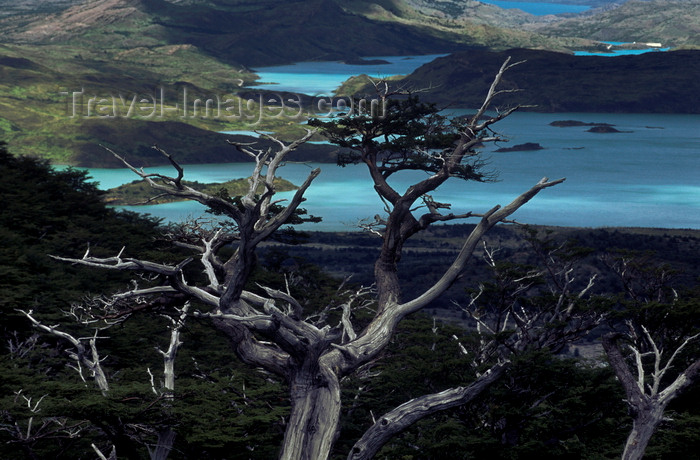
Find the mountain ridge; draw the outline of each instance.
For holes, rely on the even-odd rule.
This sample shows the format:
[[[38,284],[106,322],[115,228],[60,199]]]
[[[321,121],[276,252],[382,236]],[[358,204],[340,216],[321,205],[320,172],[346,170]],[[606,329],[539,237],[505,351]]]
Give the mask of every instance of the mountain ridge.
[[[118,46],[145,46],[157,44],[191,44],[218,59],[236,65],[254,66],[296,62],[300,60],[326,60],[356,58],[369,52],[384,54],[427,54],[440,50],[455,50],[460,46],[453,41],[429,35],[410,26],[399,24],[379,24],[362,16],[349,13],[332,0],[295,1],[281,3],[268,1],[270,8],[238,11],[225,10],[184,3],[176,4],[161,0],[97,0],[92,2],[75,5],[61,12],[42,15],[16,25],[7,19],[0,22],[2,37],[8,42],[34,45],[61,44],[100,47],[107,51]],[[354,31],[351,35],[338,34],[338,23]]]
[[[543,48],[560,50],[593,46],[589,40],[652,41],[675,47],[700,46],[700,2],[696,0],[643,0],[588,2],[601,7],[580,14],[537,16],[472,0],[380,0],[372,2],[362,0],[260,1],[238,0],[182,1],[172,0],[59,0],[46,4],[33,15],[25,11],[37,0],[18,0],[11,11],[19,10],[10,18],[0,19],[0,36],[5,42],[24,43],[72,43],[90,45],[78,37],[80,32],[103,29],[104,41],[96,34],[90,34],[94,45],[111,45],[121,37],[110,33],[109,28],[132,17],[144,41],[164,41],[170,44],[192,44],[227,62],[252,66],[285,64],[302,60],[350,59],[365,55],[376,47],[380,49],[374,55],[395,54],[404,46],[405,54],[432,53],[438,50],[449,51],[460,45],[485,46],[497,49],[520,47]],[[129,39],[139,41],[133,34]],[[344,29],[350,33],[339,34]]]

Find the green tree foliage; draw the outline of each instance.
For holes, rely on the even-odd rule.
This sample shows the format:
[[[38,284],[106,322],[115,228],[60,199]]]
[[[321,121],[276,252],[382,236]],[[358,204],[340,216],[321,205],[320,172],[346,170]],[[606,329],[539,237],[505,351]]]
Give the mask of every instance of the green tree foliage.
[[[107,272],[99,272],[52,261],[48,255],[85,250],[88,243],[92,252],[105,255],[126,247],[128,251],[146,251],[154,255],[158,254],[159,245],[154,245],[159,221],[128,212],[118,212],[105,206],[102,200],[102,193],[93,182],[89,181],[86,172],[73,169],[56,171],[46,162],[24,157],[14,157],[0,144],[0,195],[2,199],[0,210],[0,237],[3,242],[0,252],[0,289],[3,293],[0,303],[4,318],[0,331],[4,340],[16,330],[26,329],[25,320],[17,321],[16,308],[32,309],[43,314],[56,312],[88,293],[101,293],[109,283],[113,286],[120,281],[125,282],[129,278]]]
[[[117,250],[125,245],[139,251],[153,251],[159,248],[153,240],[157,234],[158,221],[131,213],[119,213],[104,206],[101,192],[89,181],[85,172],[75,170],[55,171],[45,162],[23,157],[13,157],[2,144],[0,148],[0,194],[3,204],[0,208],[0,233],[3,243],[0,249],[0,307],[3,317],[0,338],[4,346],[0,355],[2,412],[0,423],[4,429],[0,433],[0,457],[15,458],[23,449],[29,458],[79,458],[73,454],[90,447],[84,440],[90,439],[95,430],[87,427],[81,412],[91,405],[102,403],[101,396],[85,390],[72,370],[67,370],[63,345],[50,338],[37,338],[27,319],[17,309],[33,310],[48,322],[53,323],[63,316],[61,312],[88,293],[96,294],[127,282],[124,276],[107,272],[95,273],[91,270],[54,262],[48,255],[84,249],[87,242],[93,251],[101,254]],[[31,434],[25,443],[17,443],[12,429]],[[66,433],[82,429],[83,437],[70,438]],[[33,428],[26,426],[33,417]]]
[[[453,459],[522,459],[535,458],[558,459],[581,459],[614,458],[619,455],[619,446],[626,434],[623,395],[610,370],[593,361],[584,361],[540,351],[518,357],[504,378],[487,393],[469,405],[442,413],[420,422],[390,442],[380,453],[378,458],[432,459],[443,458],[447,451]],[[345,458],[342,454],[371,419],[402,402],[430,391],[439,391],[475,378],[471,354],[465,354],[460,345],[470,349],[471,334],[462,328],[433,321],[425,315],[405,321],[383,357],[356,377],[345,382],[344,424],[335,459]]]
[[[327,121],[313,119],[309,121],[309,125],[321,128],[330,141],[338,146],[351,149],[339,152],[338,164],[342,166],[377,160],[381,163],[378,169],[385,179],[398,172],[405,170],[425,171],[434,173],[439,171],[444,167],[445,158],[440,152],[452,149],[459,138],[459,121],[454,122],[439,113],[440,109],[436,105],[420,102],[416,96],[409,96],[404,99],[390,98],[384,95],[372,101],[378,104],[367,106],[364,100],[358,100],[354,102],[357,112],[350,117]],[[482,163],[479,159],[467,157],[451,170],[451,174],[462,179],[482,181],[487,179],[488,175],[481,170]]]

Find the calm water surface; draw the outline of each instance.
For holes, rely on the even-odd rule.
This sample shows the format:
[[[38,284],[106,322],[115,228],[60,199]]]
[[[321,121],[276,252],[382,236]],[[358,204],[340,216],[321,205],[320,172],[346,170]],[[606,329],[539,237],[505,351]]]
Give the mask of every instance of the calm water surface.
[[[453,203],[453,212],[484,212],[496,204],[506,204],[546,175],[551,179],[566,177],[564,184],[543,191],[513,216],[519,221],[536,224],[591,227],[623,226],[678,228],[700,228],[700,115],[603,114],[560,114],[517,113],[497,124],[500,133],[509,137],[511,142],[500,147],[536,141],[545,148],[539,151],[499,153],[493,152],[498,146],[488,146],[483,153],[489,169],[498,172],[498,181],[493,183],[469,183],[451,179],[433,196],[437,201]],[[373,191],[366,169],[362,166],[339,167],[332,165],[289,164],[280,170],[281,176],[297,184],[302,182],[312,167],[321,166],[322,172],[309,189],[304,207],[311,213],[323,217],[324,223],[311,225],[308,229],[329,230],[353,230],[359,220],[382,213],[383,206]],[[184,179],[205,182],[220,182],[249,175],[252,164],[186,165]],[[130,209],[175,221],[202,215],[204,210],[198,203],[182,202],[160,205],[134,207]],[[90,174],[105,189],[132,181],[135,177],[129,170],[91,169]],[[549,125],[550,121],[567,119],[614,124],[621,133],[601,134],[587,132],[588,127],[557,128]],[[394,181],[395,186],[402,191],[410,182],[421,178],[420,173],[410,172]],[[169,171],[165,167],[155,169]]]
[[[483,212],[498,204],[506,204],[546,175],[551,179],[566,177],[566,182],[541,193],[513,216],[519,221],[537,224],[592,227],[615,226],[682,228],[700,228],[700,115],[615,114],[558,114],[516,113],[497,124],[497,131],[510,139],[510,143],[498,146],[490,145],[482,151],[490,169],[498,174],[498,182],[480,184],[451,180],[432,196],[438,201],[452,203],[453,212]],[[323,223],[309,225],[310,230],[354,230],[359,221],[383,213],[383,205],[374,192],[366,170],[363,166],[338,167],[334,165],[287,164],[280,172],[281,176],[298,184],[304,180],[312,167],[321,166],[322,173],[307,192],[304,206],[310,213],[323,217]],[[280,81],[271,88],[315,94],[329,93],[350,76],[365,73],[378,77],[407,73],[438,56],[383,57],[390,65],[351,66],[336,62],[317,62],[277,67],[261,73],[264,81]],[[186,165],[185,179],[203,182],[222,182],[251,174],[252,164]],[[203,215],[205,209],[197,203],[181,202],[159,205],[132,207],[133,211],[146,212],[170,222]],[[137,178],[129,170],[91,169],[90,174],[105,190],[129,182]],[[587,132],[588,127],[557,128],[549,125],[551,121],[569,119],[615,125],[620,133],[600,134]],[[535,141],[543,146],[543,151],[496,153],[495,148]],[[416,172],[407,172],[393,181],[396,188],[402,190],[423,176]],[[467,112],[454,110],[454,116]],[[168,171],[167,166],[153,170]]]
[[[574,55],[579,56],[591,56],[610,57],[626,55],[637,55],[652,52],[662,52],[669,51],[671,47],[649,47],[651,48],[637,49],[613,49],[606,53],[582,51],[574,51]],[[601,43],[620,46],[633,43],[625,42],[602,41]]]
[[[546,15],[553,15],[567,13],[580,13],[591,8],[585,5],[574,5],[553,3],[535,2],[527,2],[496,0],[481,0],[483,3],[492,4],[505,9],[519,9],[530,14],[539,16]]]
[[[446,54],[436,54],[419,56],[384,56],[366,57],[367,60],[376,59],[387,61],[387,64],[353,65],[337,61],[300,62],[295,64],[269,67],[262,67],[254,70],[260,76],[259,83],[252,88],[276,91],[284,91],[300,93],[315,96],[332,96],[340,85],[352,76],[365,74],[373,78],[385,78],[391,76],[409,74],[422,65],[430,62],[439,57],[446,56]],[[670,48],[649,48],[640,50],[617,49],[609,53],[593,53],[585,51],[575,51],[574,55],[614,56],[634,54],[640,54],[648,52],[666,51]],[[521,5],[528,4],[519,2],[499,2]],[[555,4],[540,4],[551,6]]]
[[[447,54],[435,54],[433,55],[409,56],[376,56],[363,58],[369,60],[381,60],[389,62],[385,64],[352,65],[337,61],[302,62],[290,65],[263,67],[254,70],[260,77],[261,84],[255,86],[254,88],[276,91],[286,91],[318,96],[331,96],[341,84],[352,76],[364,74],[374,78],[384,78],[395,75],[407,75],[422,65]]]

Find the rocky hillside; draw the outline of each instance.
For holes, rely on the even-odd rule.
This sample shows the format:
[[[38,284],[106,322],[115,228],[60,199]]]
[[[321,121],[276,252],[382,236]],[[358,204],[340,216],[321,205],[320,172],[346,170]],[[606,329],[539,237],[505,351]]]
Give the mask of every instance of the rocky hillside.
[[[82,1],[83,0],[15,0],[3,2],[2,8],[0,10],[0,18],[12,16],[31,15],[39,13],[52,13],[64,10]]]
[[[36,45],[59,44],[78,46],[88,49],[101,48],[107,55],[129,49],[177,44],[191,45],[221,61],[237,65],[256,66],[304,60],[350,59],[369,54],[426,54],[441,50],[453,50],[457,48],[453,40],[437,37],[409,25],[399,24],[379,24],[360,15],[347,12],[332,0],[236,2],[188,3],[173,4],[164,0],[98,0],[91,2],[81,3],[58,13],[0,20],[0,36],[7,42],[32,44]],[[353,33],[339,33],[338,24],[342,24],[344,29]]]
[[[557,3],[584,4],[593,7],[584,14],[538,17],[512,9],[504,9],[474,0],[303,0],[93,0],[56,0],[45,2],[34,0],[17,0],[0,11],[0,37],[6,42],[43,43],[71,43],[83,46],[98,46],[108,49],[123,45],[192,44],[227,62],[255,66],[316,59],[351,59],[361,55],[414,54],[453,49],[455,44],[481,45],[496,49],[519,47],[558,49],[586,47],[585,39],[659,42],[673,46],[700,46],[700,0],[556,0]],[[342,24],[346,33],[338,33],[338,24]]]
[[[658,42],[670,47],[700,47],[700,0],[630,0],[617,8],[611,9],[592,16],[582,15],[544,26],[534,26],[530,29],[548,35],[563,37],[585,37],[597,40],[633,42]]]

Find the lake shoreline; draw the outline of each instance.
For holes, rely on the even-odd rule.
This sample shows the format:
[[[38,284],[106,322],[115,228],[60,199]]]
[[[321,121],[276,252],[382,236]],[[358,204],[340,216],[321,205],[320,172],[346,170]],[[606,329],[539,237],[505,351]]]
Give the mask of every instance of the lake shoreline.
[[[482,157],[488,164],[486,170],[498,173],[497,182],[479,183],[448,180],[434,195],[435,200],[452,204],[452,211],[482,213],[498,204],[505,205],[546,176],[552,179],[567,177],[564,183],[542,192],[513,216],[518,221],[547,225],[593,227],[700,228],[700,185],[697,181],[697,173],[700,169],[700,136],[696,129],[700,120],[699,115],[593,114],[570,113],[564,114],[516,113],[498,123],[498,132],[511,142],[484,146]],[[374,192],[366,167],[358,164],[340,168],[333,163],[288,162],[278,173],[293,183],[302,183],[314,167],[321,167],[321,173],[307,191],[304,206],[311,213],[322,217],[325,222],[302,229],[335,230],[354,229],[358,222],[382,212],[383,205]],[[186,180],[210,183],[250,176],[253,166],[251,162],[210,164],[183,164]],[[204,212],[197,203],[184,202],[131,209],[175,222]],[[89,169],[88,174],[106,190],[137,179],[133,172],[123,169]],[[616,126],[621,133],[605,134],[587,132],[589,125],[563,127],[551,126],[552,121],[579,120],[583,123],[605,123]],[[391,180],[400,191],[423,176],[419,173],[410,171]],[[528,142],[537,143],[544,149],[531,151],[498,153],[493,150]],[[173,175],[173,168],[167,165],[145,170],[168,175]],[[289,199],[288,191],[278,196]],[[454,117],[465,114],[455,110]]]

